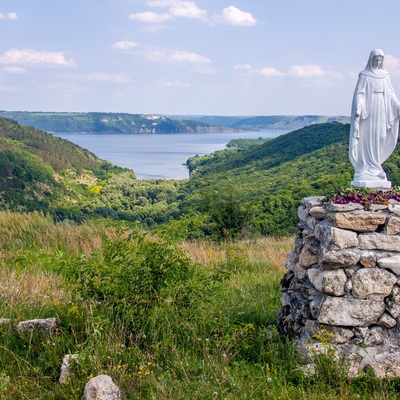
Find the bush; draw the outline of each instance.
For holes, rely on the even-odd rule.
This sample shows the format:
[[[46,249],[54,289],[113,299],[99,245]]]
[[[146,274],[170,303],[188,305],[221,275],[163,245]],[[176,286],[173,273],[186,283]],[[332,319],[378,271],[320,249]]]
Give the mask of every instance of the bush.
[[[159,303],[168,298],[170,302],[181,307],[187,307],[191,304],[190,294],[185,286],[193,273],[193,267],[189,259],[185,257],[182,251],[163,240],[152,237],[145,233],[140,233],[136,231],[126,238],[118,240],[103,239],[103,248],[97,252],[89,259],[84,258],[68,264],[63,271],[72,284],[75,295],[86,301],[90,299],[101,304],[107,312],[111,312],[112,318],[122,320],[128,325],[137,328],[148,313]]]

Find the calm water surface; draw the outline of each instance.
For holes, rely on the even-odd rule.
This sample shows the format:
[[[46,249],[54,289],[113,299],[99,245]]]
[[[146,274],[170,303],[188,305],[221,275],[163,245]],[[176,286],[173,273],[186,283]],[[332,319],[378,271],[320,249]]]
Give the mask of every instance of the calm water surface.
[[[190,176],[184,164],[188,158],[197,155],[207,155],[215,151],[223,149],[230,140],[241,138],[274,138],[286,132],[282,130],[263,130],[255,132],[235,133],[191,134],[148,134],[144,135],[132,134],[95,134],[91,133],[77,134],[55,134],[55,136],[66,139],[87,149],[101,158],[109,161],[116,165],[134,170],[138,179],[164,178],[169,179],[186,179]]]

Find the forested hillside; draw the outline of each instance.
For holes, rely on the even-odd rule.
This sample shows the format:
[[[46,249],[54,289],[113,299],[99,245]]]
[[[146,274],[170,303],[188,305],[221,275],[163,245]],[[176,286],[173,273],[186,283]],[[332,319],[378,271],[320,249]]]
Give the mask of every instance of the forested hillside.
[[[75,203],[82,197],[83,192],[76,182],[82,181],[95,182],[121,170],[107,162],[100,159],[90,152],[68,141],[56,138],[49,134],[32,128],[22,126],[10,119],[0,118],[0,205],[2,209],[25,211],[41,210],[47,212],[65,204],[66,202]]]
[[[205,122],[182,119],[170,118],[165,116],[138,114],[89,112],[90,113],[25,112],[0,111],[0,116],[13,119],[23,125],[34,127],[47,132],[62,133],[69,132],[114,133],[137,134],[164,133],[194,133],[233,132],[243,130],[236,128],[219,126]]]
[[[351,119],[347,116],[334,116],[312,115],[272,115],[270,116],[186,116],[186,118],[205,123],[221,125],[245,129],[272,129],[293,130],[302,128],[310,125],[317,124],[334,122],[349,123]]]
[[[53,215],[58,219],[69,218],[80,219],[92,216],[111,216],[115,219],[139,219],[154,223],[151,217],[155,212],[158,217],[157,222],[165,222],[165,218],[161,221],[159,215],[165,211],[166,197],[170,198],[170,187],[180,186],[180,182],[172,183],[168,181],[138,181],[133,171],[121,168],[98,158],[92,153],[68,141],[30,127],[22,126],[10,119],[0,118],[0,209],[16,211],[32,211],[39,210]],[[136,213],[134,205],[140,206],[140,213]]]
[[[188,160],[188,166],[191,172],[188,194],[183,204],[183,209],[188,210],[198,209],[211,220],[219,220],[218,224],[225,227],[233,232],[239,232],[248,229],[267,235],[283,235],[294,232],[297,222],[297,209],[303,197],[315,195],[327,195],[349,185],[352,178],[353,170],[347,158],[349,126],[338,123],[329,123],[309,126],[268,141],[261,145],[241,151],[221,151],[208,156],[192,158]],[[400,154],[398,148],[384,165],[389,177],[394,185],[400,185]]]
[[[52,215],[57,219],[71,218],[78,221],[100,217],[137,222],[148,228],[156,228],[162,226],[171,234],[195,238],[208,236],[218,239],[239,237],[243,235],[283,235],[294,233],[297,223],[297,209],[302,198],[314,195],[328,195],[350,184],[353,172],[347,157],[349,126],[337,122],[313,125],[260,143],[247,140],[234,143],[227,149],[202,157],[196,156],[187,161],[191,174],[190,180],[138,180],[132,171],[120,168],[99,159],[91,153],[67,141],[32,128],[24,127],[11,120],[0,118],[0,209],[23,211],[41,210]],[[398,148],[384,166],[393,185],[400,185],[400,154]]]

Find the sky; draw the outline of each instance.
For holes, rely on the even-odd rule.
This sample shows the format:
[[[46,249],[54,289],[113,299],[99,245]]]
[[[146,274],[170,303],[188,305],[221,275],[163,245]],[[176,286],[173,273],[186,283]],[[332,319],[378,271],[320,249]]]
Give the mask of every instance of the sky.
[[[370,51],[378,47],[385,52],[385,67],[389,71],[395,91],[400,95],[400,41],[399,0],[255,0],[0,0],[0,109],[10,111],[121,112],[136,114],[197,115],[349,115],[352,97],[358,74],[366,65]]]

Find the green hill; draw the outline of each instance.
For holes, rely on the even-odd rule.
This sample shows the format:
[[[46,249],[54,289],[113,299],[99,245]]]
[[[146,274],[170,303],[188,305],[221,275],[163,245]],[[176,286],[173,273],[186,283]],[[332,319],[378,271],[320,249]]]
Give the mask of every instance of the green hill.
[[[101,113],[97,112],[81,113],[37,112],[26,112],[0,111],[0,117],[10,118],[18,122],[23,125],[31,126],[44,131],[57,133],[76,132],[111,133],[145,134],[156,133],[204,133],[227,132],[241,131],[244,129],[239,129],[232,127],[226,127],[213,125],[209,123],[184,119],[169,118],[165,116],[137,114],[117,113]]]
[[[314,195],[328,195],[350,185],[353,171],[347,157],[349,126],[337,122],[312,125],[254,145],[247,140],[207,156],[190,158],[187,162],[191,175],[189,180],[138,180],[132,171],[116,167],[74,144],[33,128],[24,127],[12,120],[0,118],[0,209],[23,211],[41,210],[58,218],[72,218],[78,220],[101,216],[113,219],[141,222],[145,227],[155,228],[170,222],[170,233],[193,238],[207,236],[221,239],[235,237],[249,233],[257,235],[283,235],[294,233],[297,223],[297,209],[302,198]],[[400,184],[400,153],[398,148],[384,165],[389,178],[395,186]]]
[[[349,123],[351,119],[347,116],[334,116],[312,115],[273,115],[271,116],[185,116],[189,119],[205,123],[228,126],[241,129],[251,129],[255,130],[264,129],[270,129],[293,130],[302,128],[309,125],[334,122]]]
[[[39,210],[54,215],[57,219],[70,218],[79,219],[99,216],[143,222],[146,226],[153,226],[180,215],[176,201],[179,189],[183,184],[179,181],[157,180],[138,181],[133,171],[115,166],[108,162],[100,159],[90,152],[70,142],[34,128],[23,126],[12,120],[0,117],[0,210],[25,211]]]
[[[111,173],[116,173],[124,170],[105,161],[101,160],[92,153],[66,140],[54,137],[50,134],[29,127],[25,127],[10,119],[0,118],[0,208],[22,211],[44,210],[48,211],[66,203],[74,203],[84,196],[85,192],[79,182],[84,182],[94,184],[105,178]]]
[[[196,205],[201,212],[210,215],[210,220],[224,217],[231,218],[228,214],[244,213],[249,223],[247,228],[266,234],[285,234],[294,232],[297,224],[297,209],[303,197],[315,195],[327,195],[349,185],[352,178],[353,170],[347,158],[349,125],[337,123],[328,123],[309,126],[268,141],[261,145],[240,151],[223,150],[208,156],[190,158],[187,163],[191,172],[188,193],[184,203],[184,208],[188,213]],[[384,165],[389,177],[394,185],[400,185],[400,154],[398,148]],[[252,210],[253,220],[249,217],[249,210]],[[239,215],[237,228],[241,228]]]

